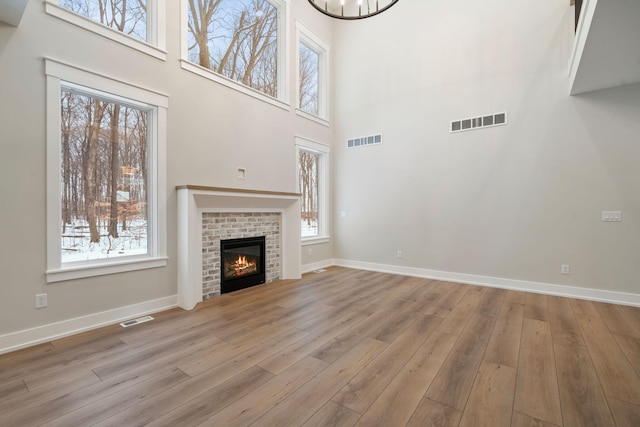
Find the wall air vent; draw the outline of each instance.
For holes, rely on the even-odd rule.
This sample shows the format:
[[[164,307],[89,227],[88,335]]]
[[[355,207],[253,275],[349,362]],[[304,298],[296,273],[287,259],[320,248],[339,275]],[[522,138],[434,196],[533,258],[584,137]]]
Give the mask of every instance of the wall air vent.
[[[451,121],[450,126],[450,132],[452,133],[483,128],[506,125],[507,123],[507,113],[504,112],[494,114],[481,116],[470,118]]]
[[[382,144],[382,134],[375,134],[377,135],[370,136],[360,137],[347,140],[347,148],[354,148],[366,146],[371,145]]]

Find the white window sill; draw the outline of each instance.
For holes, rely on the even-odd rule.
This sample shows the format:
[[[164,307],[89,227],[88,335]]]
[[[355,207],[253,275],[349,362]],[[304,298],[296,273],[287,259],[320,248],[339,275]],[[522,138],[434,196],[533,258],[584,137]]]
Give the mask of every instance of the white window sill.
[[[320,244],[329,243],[331,239],[327,236],[325,237],[317,237],[303,238],[301,242],[301,246],[306,246]]]
[[[324,126],[329,127],[331,123],[327,120],[322,118],[306,112],[298,108],[296,108],[296,115],[302,117],[320,124]]]
[[[98,262],[91,264],[86,264],[70,267],[63,267],[59,269],[46,271],[47,283],[51,283],[77,279],[140,270],[167,266],[168,257],[154,257],[156,258],[133,259],[106,262],[102,263]]]
[[[262,101],[280,108],[287,111],[290,111],[290,105],[276,98],[274,98],[250,87],[244,85],[210,70],[194,63],[183,59],[181,62],[182,69],[193,73],[228,87],[232,89],[245,94]]]
[[[125,34],[77,13],[73,12],[58,4],[53,3],[49,0],[45,0],[45,12],[50,15],[99,35],[136,50],[166,62],[167,53],[163,46],[156,46]]]

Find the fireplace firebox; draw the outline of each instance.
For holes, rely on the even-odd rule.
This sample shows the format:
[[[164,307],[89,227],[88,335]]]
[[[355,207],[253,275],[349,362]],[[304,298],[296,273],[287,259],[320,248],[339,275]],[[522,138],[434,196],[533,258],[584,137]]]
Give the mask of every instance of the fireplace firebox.
[[[220,240],[221,252],[221,275],[220,292],[224,294],[264,283],[266,278],[265,257],[265,236],[238,239]]]

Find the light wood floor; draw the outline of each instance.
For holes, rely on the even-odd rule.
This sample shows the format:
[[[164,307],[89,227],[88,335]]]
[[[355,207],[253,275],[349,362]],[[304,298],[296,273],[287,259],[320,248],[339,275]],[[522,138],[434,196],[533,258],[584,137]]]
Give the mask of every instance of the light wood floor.
[[[187,312],[177,309],[154,315],[156,320],[125,329],[113,326],[0,356],[0,426],[197,426],[493,426],[640,426],[640,309],[614,305],[332,267],[328,272],[307,275],[300,281],[284,281],[214,298]]]

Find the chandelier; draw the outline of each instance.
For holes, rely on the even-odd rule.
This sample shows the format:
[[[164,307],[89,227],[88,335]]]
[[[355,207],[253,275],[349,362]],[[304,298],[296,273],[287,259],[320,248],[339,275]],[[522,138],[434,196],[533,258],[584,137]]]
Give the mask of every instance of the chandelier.
[[[331,17],[341,19],[351,20],[367,18],[383,12],[398,2],[400,0],[308,0],[311,5],[319,11]]]

